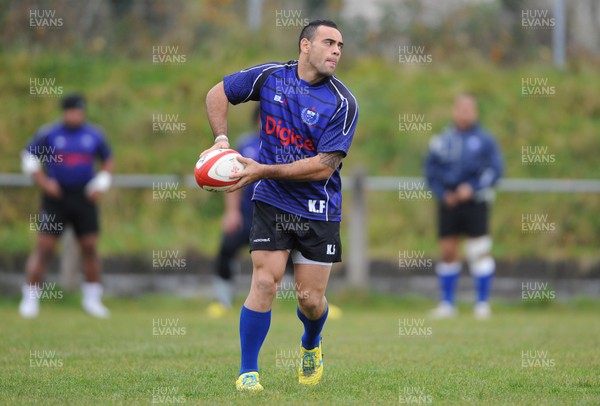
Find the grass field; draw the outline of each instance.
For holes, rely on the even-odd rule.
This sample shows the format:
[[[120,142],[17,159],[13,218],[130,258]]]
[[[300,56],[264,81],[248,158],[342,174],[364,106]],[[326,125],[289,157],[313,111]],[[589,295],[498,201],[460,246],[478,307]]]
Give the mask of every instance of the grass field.
[[[432,321],[425,317],[431,302],[421,299],[405,299],[347,293],[332,298],[345,311],[341,319],[328,321],[324,330],[325,378],[317,388],[307,388],[298,386],[295,369],[301,326],[295,315],[293,301],[276,300],[271,328],[260,355],[261,379],[266,390],[259,394],[237,393],[234,387],[239,358],[237,310],[220,320],[209,320],[203,315],[206,301],[147,295],[137,299],[107,299],[114,316],[106,321],[90,319],[79,308],[77,295],[67,294],[60,300],[43,303],[41,315],[36,321],[23,320],[17,315],[17,298],[3,298],[0,302],[2,357],[0,361],[0,404],[141,404],[162,403],[211,404],[382,404],[479,404],[483,405],[600,404],[599,302],[583,301],[537,305],[495,303],[493,320],[478,322],[472,318],[468,304],[461,304],[461,315],[453,321]]]

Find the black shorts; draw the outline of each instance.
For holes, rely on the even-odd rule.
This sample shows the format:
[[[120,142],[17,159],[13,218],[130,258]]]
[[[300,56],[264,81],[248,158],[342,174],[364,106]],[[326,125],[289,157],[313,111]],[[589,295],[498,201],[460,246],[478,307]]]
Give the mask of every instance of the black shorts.
[[[252,229],[250,235],[250,251],[257,250],[298,250],[306,258],[313,261],[328,263],[341,261],[341,254],[340,223],[305,219],[301,217],[284,211],[263,202],[255,201]]]
[[[99,231],[99,219],[97,205],[88,199],[83,190],[63,190],[61,197],[57,199],[50,197],[43,193],[41,213],[38,217],[35,225],[37,230],[41,233],[46,234],[60,235],[68,224],[72,224],[75,234],[79,237],[89,234],[97,234]]]
[[[476,237],[483,236],[488,234],[488,213],[489,211],[487,202],[477,202],[472,201],[461,203],[452,208],[450,208],[440,202],[438,206],[438,236],[441,238],[445,237],[465,235],[469,237]]]

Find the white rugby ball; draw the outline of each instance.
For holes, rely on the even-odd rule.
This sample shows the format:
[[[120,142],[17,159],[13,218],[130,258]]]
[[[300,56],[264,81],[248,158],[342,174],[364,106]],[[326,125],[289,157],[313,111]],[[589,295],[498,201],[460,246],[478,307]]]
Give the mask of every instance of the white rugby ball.
[[[216,192],[229,190],[228,189],[239,181],[238,179],[231,179],[230,176],[243,170],[245,166],[237,160],[237,156],[241,156],[237,151],[230,149],[218,149],[207,154],[199,159],[195,166],[194,173],[197,184],[204,190]]]

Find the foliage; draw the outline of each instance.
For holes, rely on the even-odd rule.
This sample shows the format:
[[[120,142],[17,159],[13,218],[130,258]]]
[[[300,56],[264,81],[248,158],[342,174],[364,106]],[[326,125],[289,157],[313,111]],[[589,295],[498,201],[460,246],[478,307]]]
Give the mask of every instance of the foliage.
[[[483,124],[497,137],[505,158],[506,177],[529,178],[600,178],[600,169],[596,163],[597,131],[600,125],[600,102],[592,85],[595,71],[582,69],[561,73],[538,65],[508,70],[485,64],[460,69],[437,65],[415,67],[390,63],[379,58],[341,63],[339,75],[354,92],[360,104],[360,122],[350,154],[344,163],[343,175],[351,175],[354,167],[363,166],[371,176],[419,176],[430,136],[447,125],[452,98],[460,91],[470,91],[479,96]],[[69,91],[81,88],[89,97],[89,119],[103,126],[114,149],[117,173],[190,174],[198,153],[210,144],[211,137],[205,114],[203,99],[209,88],[225,74],[273,58],[258,45],[244,53],[233,53],[227,47],[186,56],[188,61],[179,65],[155,65],[150,58],[143,61],[99,56],[8,54],[0,56],[0,85],[9,101],[0,112],[0,146],[6,158],[0,161],[0,172],[20,172],[18,153],[41,124],[59,118],[56,98],[30,97],[28,86],[31,77],[53,77]],[[180,248],[213,254],[219,239],[221,196],[192,189],[187,190],[187,200],[163,201],[153,199],[151,191],[126,191],[113,189],[102,202],[104,233],[102,248],[105,253],[147,253],[155,249]],[[548,257],[547,246],[553,246],[552,254],[558,258],[596,257],[594,243],[600,234],[600,221],[595,214],[599,196],[591,195],[500,195],[494,211],[494,230],[499,254],[511,257],[531,256]],[[369,239],[372,255],[394,258],[398,250],[419,247],[434,255],[433,205],[426,201],[401,201],[397,192],[370,192]],[[35,237],[28,227],[29,213],[36,213],[38,201],[30,191],[14,189],[0,195],[1,218],[0,245],[2,252],[27,252]],[[558,225],[558,233],[524,237],[519,229],[521,213],[547,213]],[[532,76],[546,78],[556,89],[556,97],[530,98],[521,95],[521,79]],[[153,114],[178,114],[187,129],[180,133],[153,133]],[[545,146],[556,159],[552,165],[522,165],[522,147]],[[230,134],[239,134],[250,129],[250,105],[231,108]],[[423,132],[399,131],[400,114],[422,115],[432,130]]]

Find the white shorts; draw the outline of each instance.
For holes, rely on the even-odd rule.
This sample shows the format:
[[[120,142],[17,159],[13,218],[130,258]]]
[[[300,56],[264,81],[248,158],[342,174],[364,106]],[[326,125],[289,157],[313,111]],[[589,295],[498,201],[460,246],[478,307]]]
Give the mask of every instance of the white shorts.
[[[332,266],[332,262],[322,262],[311,260],[303,256],[301,252],[297,249],[291,250],[288,249],[288,252],[291,253],[292,262],[295,264],[301,264],[314,265],[331,267]]]

